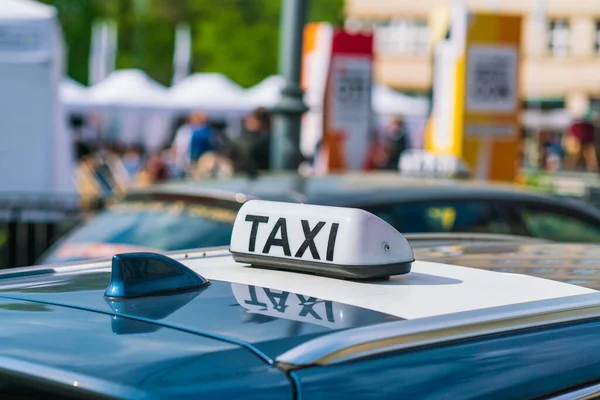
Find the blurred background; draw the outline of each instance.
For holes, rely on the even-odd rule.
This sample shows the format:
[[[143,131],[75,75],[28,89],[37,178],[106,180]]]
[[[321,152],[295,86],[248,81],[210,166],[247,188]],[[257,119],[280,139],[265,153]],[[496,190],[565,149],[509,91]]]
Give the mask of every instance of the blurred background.
[[[253,178],[264,171],[292,171],[301,175],[380,170],[401,172],[400,157],[408,149],[456,157],[477,180],[511,182],[596,203],[600,154],[600,1],[537,0],[205,0],[0,0],[0,261],[0,266],[31,264],[50,244],[89,214],[131,190],[170,180],[224,179],[241,174]]]

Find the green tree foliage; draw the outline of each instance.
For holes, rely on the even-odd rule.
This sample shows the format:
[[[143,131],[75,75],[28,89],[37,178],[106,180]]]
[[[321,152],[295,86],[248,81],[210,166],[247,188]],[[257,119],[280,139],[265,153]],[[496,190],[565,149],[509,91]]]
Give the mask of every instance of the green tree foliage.
[[[171,82],[175,29],[178,22],[187,22],[191,25],[193,39],[192,68],[193,72],[221,72],[243,86],[249,86],[255,84],[265,77],[277,72],[280,14],[281,0],[38,0],[57,7],[68,50],[68,74],[82,83],[87,83],[92,24],[95,20],[104,18],[114,20],[118,27],[118,47],[117,68],[140,68],[157,80],[167,85]],[[343,15],[343,0],[309,0],[309,20],[341,23]]]
[[[42,2],[54,5],[57,8],[63,32],[67,46],[67,69],[69,73],[75,80],[86,83],[88,78],[88,57],[91,41],[91,29],[93,21],[104,16],[102,2],[98,0],[81,1],[73,0],[42,0]]]

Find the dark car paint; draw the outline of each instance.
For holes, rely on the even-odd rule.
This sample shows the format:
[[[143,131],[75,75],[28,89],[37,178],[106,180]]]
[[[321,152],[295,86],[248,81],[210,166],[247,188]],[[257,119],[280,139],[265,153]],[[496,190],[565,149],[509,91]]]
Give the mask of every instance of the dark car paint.
[[[231,340],[232,343],[242,343],[267,360],[311,338],[342,329],[379,323],[400,319],[388,315],[357,307],[331,302],[333,307],[341,309],[340,314],[345,314],[346,320],[342,321],[338,315],[331,315],[332,323],[325,326],[321,324],[327,317],[313,306],[321,300],[298,294],[251,286],[247,292],[240,292],[241,285],[212,280],[209,286],[196,291],[186,292],[176,295],[144,297],[117,301],[104,298],[104,292],[110,280],[110,272],[101,270],[82,274],[43,274],[20,279],[18,284],[7,288],[0,287],[0,296],[51,304],[64,305],[115,315],[110,323],[115,334],[137,333],[169,327]],[[263,315],[251,311],[252,297],[250,291],[268,290],[272,297],[273,306],[265,304],[273,312]],[[151,321],[153,325],[141,324],[127,317],[141,318],[145,321]],[[303,306],[299,309],[300,317],[292,308],[299,303]],[[0,283],[10,283],[11,280],[0,280]],[[347,320],[350,313],[356,318]]]
[[[492,399],[529,399],[545,397],[580,385],[598,383],[600,376],[600,322],[595,320],[584,323],[559,325],[543,329],[533,329],[434,346],[330,366],[306,368],[291,373],[302,388],[302,398],[311,400],[332,399]]]
[[[108,312],[91,312],[78,309],[73,305],[60,306],[38,302],[29,302],[0,296],[0,318],[2,325],[0,332],[0,359],[15,359],[35,365],[32,374],[36,374],[36,368],[47,367],[54,369],[57,379],[70,374],[93,377],[105,381],[107,385],[114,383],[151,393],[153,398],[231,398],[242,393],[251,393],[258,398],[277,399],[291,397],[293,388],[287,376],[245,348],[220,340],[209,338],[175,329],[153,329],[152,323],[128,320],[138,327],[137,331],[119,332],[114,329],[115,314]],[[0,384],[0,397],[4,398],[5,387]]]

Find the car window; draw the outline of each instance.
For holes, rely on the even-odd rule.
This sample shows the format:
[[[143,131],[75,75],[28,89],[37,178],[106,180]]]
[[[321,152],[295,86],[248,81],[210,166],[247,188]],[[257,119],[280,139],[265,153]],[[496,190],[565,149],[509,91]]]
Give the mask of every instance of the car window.
[[[205,247],[223,246],[229,244],[236,212],[228,209],[192,203],[172,202],[137,201],[120,203],[102,213],[75,229],[50,250],[48,255],[43,258],[43,262],[71,261],[92,258],[106,257],[119,252],[151,250],[171,251]]]
[[[6,268],[9,264],[4,265],[3,263],[8,260],[8,242],[9,236],[8,227],[6,223],[0,222],[0,268]]]
[[[430,202],[408,203],[368,207],[362,207],[388,222],[402,233],[437,233],[456,232],[508,234],[514,233],[511,225],[506,206],[500,203],[481,201],[449,201],[447,202]]]
[[[521,214],[522,219],[526,227],[532,236],[550,240],[565,242],[573,242],[600,243],[600,227],[584,219],[558,212],[541,209],[536,209],[532,207],[527,207],[522,209]]]

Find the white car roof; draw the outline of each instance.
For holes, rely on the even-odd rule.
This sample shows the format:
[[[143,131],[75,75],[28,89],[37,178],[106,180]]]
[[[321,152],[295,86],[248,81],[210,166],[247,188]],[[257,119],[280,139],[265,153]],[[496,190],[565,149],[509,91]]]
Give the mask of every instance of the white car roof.
[[[507,305],[593,293],[595,290],[555,281],[529,276],[496,272],[431,262],[417,261],[413,262],[411,272],[405,275],[393,276],[389,280],[367,281],[355,281],[284,271],[251,267],[234,261],[227,250],[200,252],[201,257],[196,253],[188,258],[177,258],[184,264],[206,278],[240,284],[260,286],[272,289],[291,292],[360,307],[389,314],[405,319],[414,319]]]

